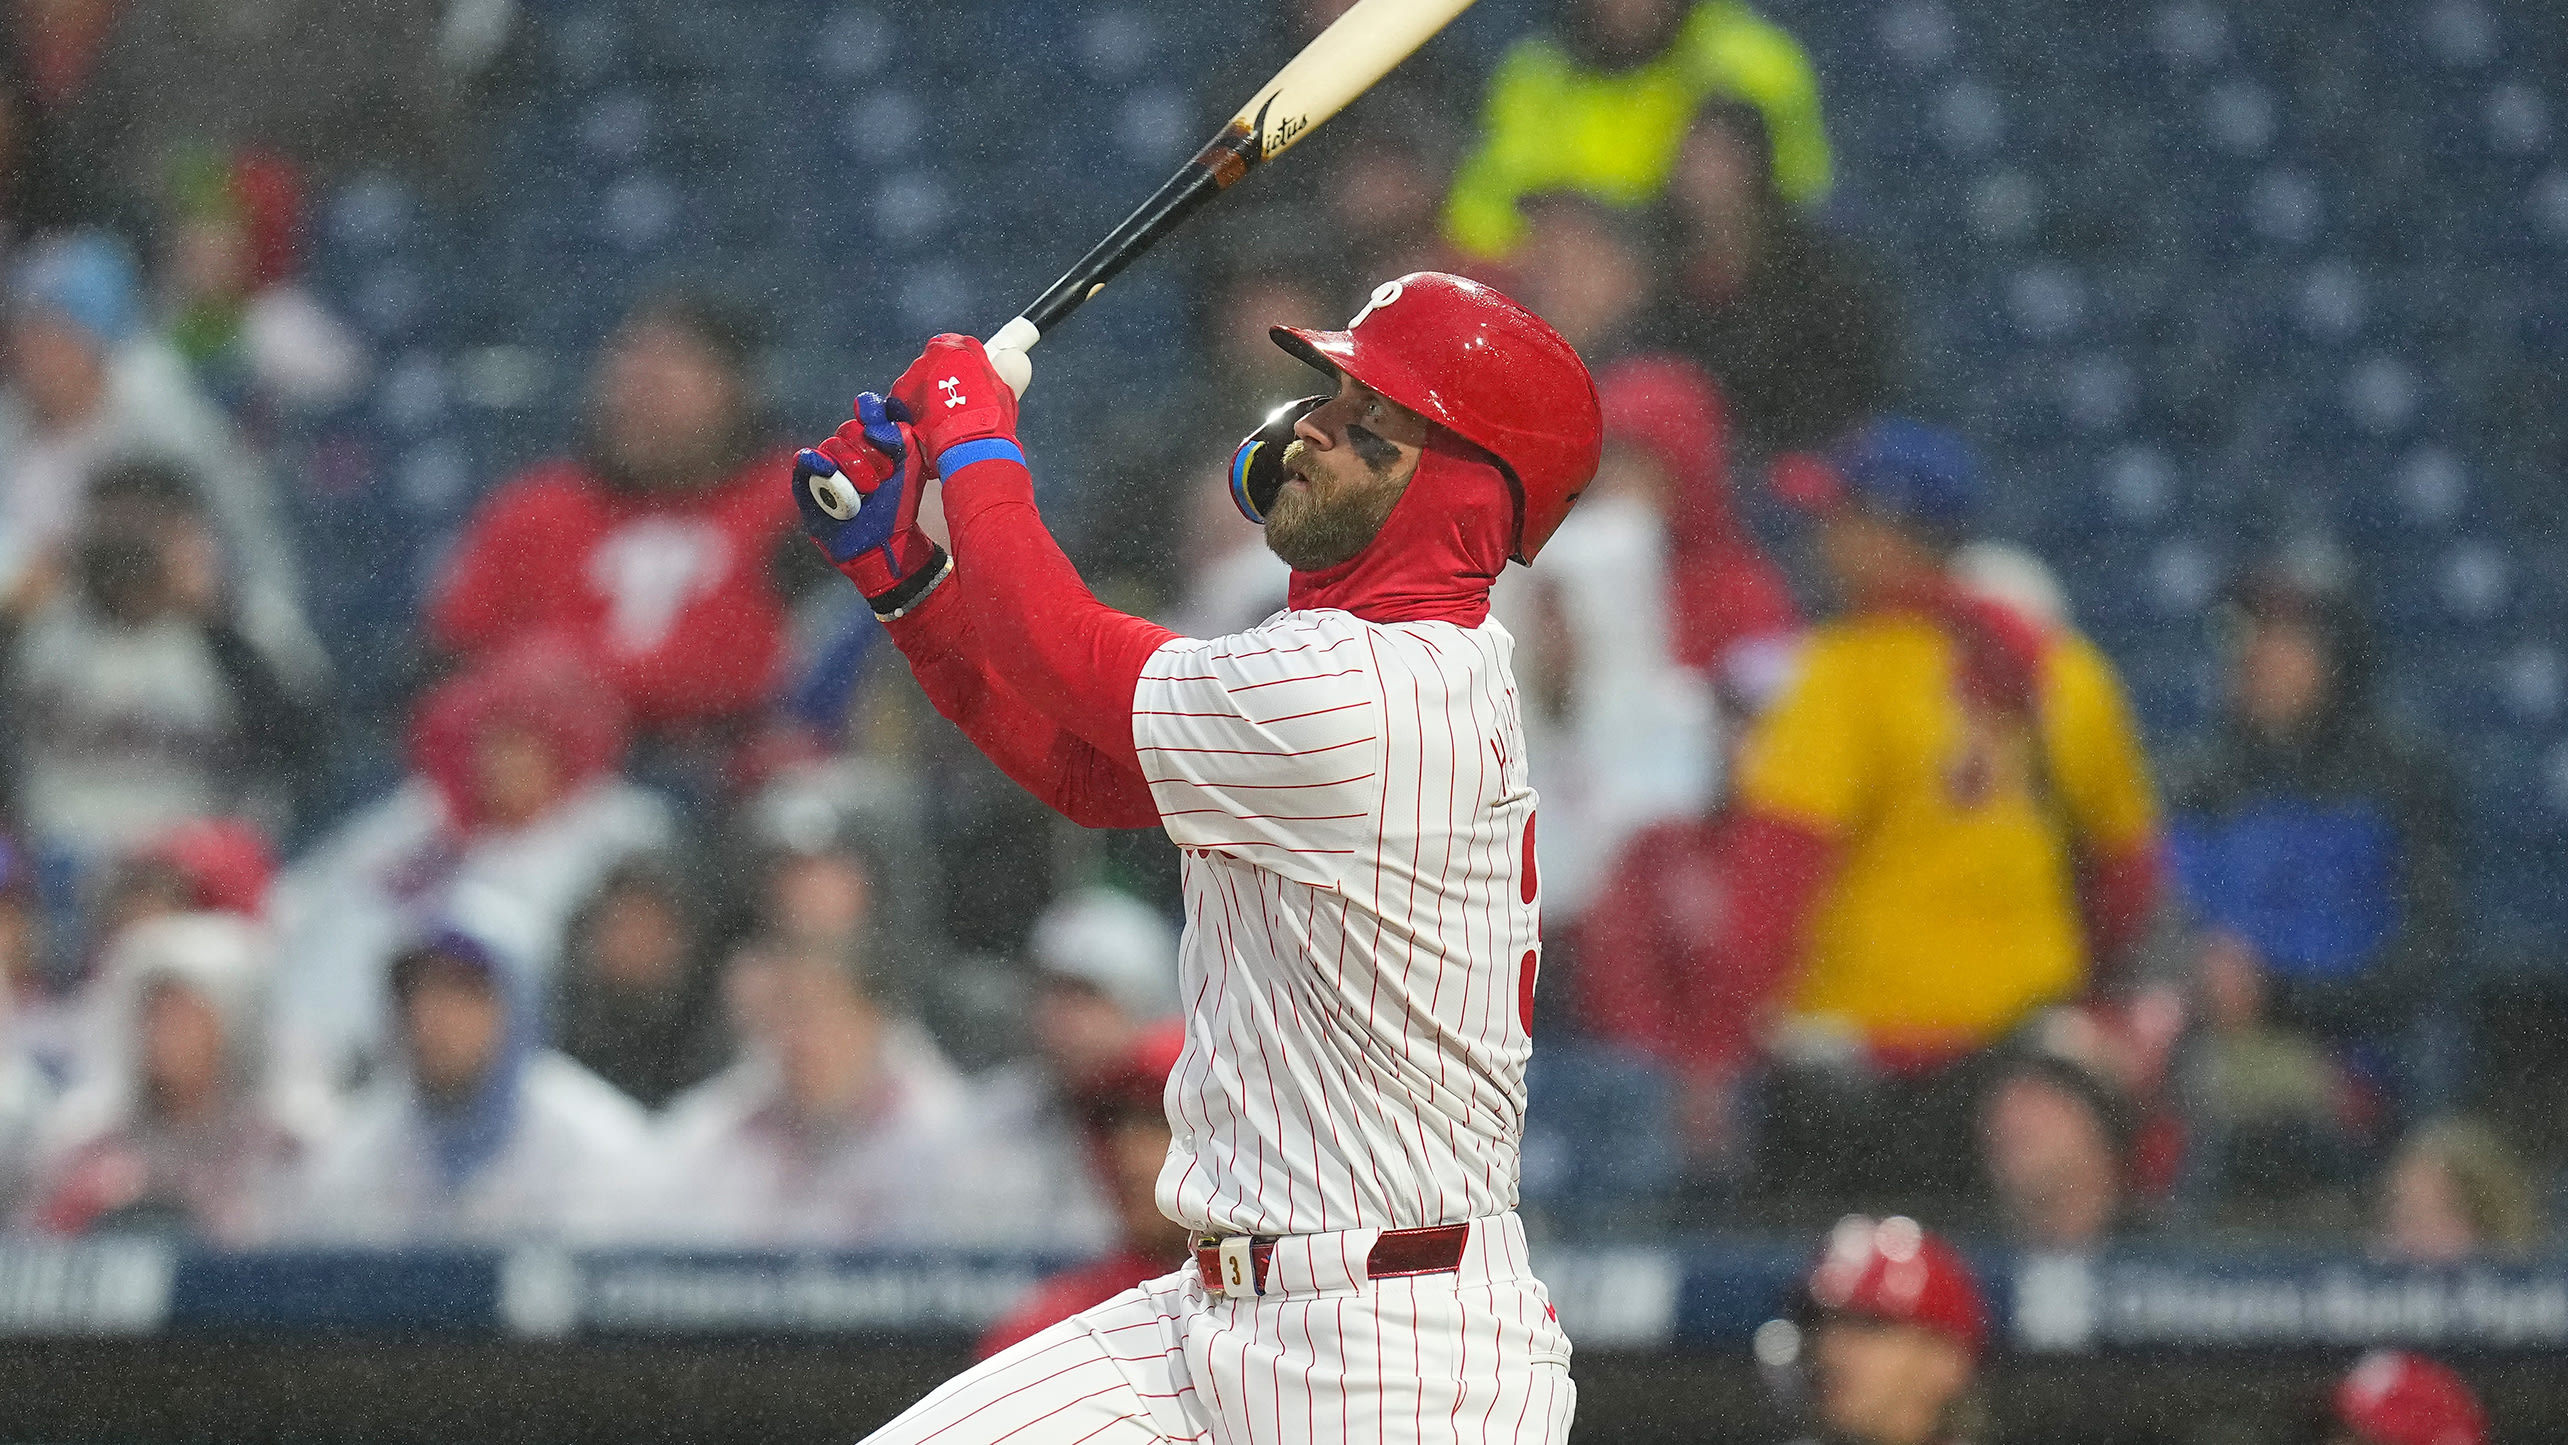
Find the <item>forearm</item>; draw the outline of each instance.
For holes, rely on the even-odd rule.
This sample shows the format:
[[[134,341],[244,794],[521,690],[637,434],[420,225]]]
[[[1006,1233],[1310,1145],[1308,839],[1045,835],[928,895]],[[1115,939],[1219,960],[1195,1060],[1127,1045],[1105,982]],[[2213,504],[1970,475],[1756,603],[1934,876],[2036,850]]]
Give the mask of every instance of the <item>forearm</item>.
[[[1005,774],[1058,813],[1085,827],[1154,827],[1161,820],[1138,766],[1117,761],[1052,720],[999,680],[976,633],[958,575],[930,593],[904,616],[884,624],[934,707],[957,726]]]
[[[1031,475],[1019,460],[982,453],[986,459],[964,462],[946,482],[945,507],[978,655],[991,672],[1053,723],[1084,740],[1117,764],[1140,775],[1133,734],[1133,697],[1147,659],[1176,634],[1105,606],[1089,591],[1045,527],[1034,503]]]

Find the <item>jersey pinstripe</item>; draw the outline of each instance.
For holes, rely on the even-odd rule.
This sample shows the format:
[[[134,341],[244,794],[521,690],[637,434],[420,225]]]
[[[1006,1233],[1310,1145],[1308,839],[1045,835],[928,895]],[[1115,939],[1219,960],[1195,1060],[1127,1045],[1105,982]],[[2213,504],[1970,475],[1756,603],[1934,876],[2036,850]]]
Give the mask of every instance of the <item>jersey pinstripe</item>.
[[[1163,1211],[1206,1233],[1278,1235],[1429,1226],[1500,1214],[1515,1206],[1532,979],[1540,958],[1531,845],[1536,800],[1526,775],[1508,632],[1493,620],[1469,629],[1448,622],[1370,623],[1338,610],[1289,611],[1242,635],[1170,641],[1149,659],[1135,694],[1134,740],[1168,833],[1183,851],[1187,921],[1179,975],[1188,1010],[1186,1046],[1166,1092],[1175,1142],[1158,1190]]]

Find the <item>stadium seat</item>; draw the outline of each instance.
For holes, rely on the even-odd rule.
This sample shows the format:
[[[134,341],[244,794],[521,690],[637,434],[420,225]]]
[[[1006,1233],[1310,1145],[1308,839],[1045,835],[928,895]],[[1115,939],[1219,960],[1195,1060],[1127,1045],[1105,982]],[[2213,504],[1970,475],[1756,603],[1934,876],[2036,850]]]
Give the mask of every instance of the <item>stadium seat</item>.
[[[1675,1186],[1677,1169],[1672,1090],[1668,1077],[1647,1059],[1619,1049],[1566,1039],[1538,1049],[1526,1076],[1528,1101],[1521,1190],[1526,1206],[1562,1223],[1606,1224],[1649,1208]]]

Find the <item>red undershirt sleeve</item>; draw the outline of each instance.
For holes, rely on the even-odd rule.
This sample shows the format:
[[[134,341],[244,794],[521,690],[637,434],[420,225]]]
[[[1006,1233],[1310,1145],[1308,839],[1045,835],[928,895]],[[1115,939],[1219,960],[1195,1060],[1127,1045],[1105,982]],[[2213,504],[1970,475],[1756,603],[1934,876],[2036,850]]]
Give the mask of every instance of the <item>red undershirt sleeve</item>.
[[[1157,827],[1160,814],[1127,741],[1120,761],[1055,722],[1000,679],[978,634],[958,563],[958,571],[902,617],[885,625],[932,704],[1005,773],[1052,809],[1084,827]]]
[[[1134,697],[1145,663],[1176,633],[1105,606],[1088,589],[1045,527],[1035,505],[1031,474],[1022,463],[1005,456],[991,456],[966,463],[944,482],[944,502],[959,577],[966,577],[977,653],[990,672],[1046,717],[1137,775],[1140,769],[1134,738]]]
[[[2104,977],[2116,976],[2147,932],[2160,898],[2162,880],[2158,840],[2151,835],[2118,849],[2097,848],[2088,857],[2085,904],[2096,973]]]
[[[1838,863],[1839,844],[1808,825],[1766,813],[1750,812],[1739,818],[1737,837],[1734,928],[1742,988],[1749,996],[1768,997],[1789,985],[1801,962],[1809,925],[1821,895]]]

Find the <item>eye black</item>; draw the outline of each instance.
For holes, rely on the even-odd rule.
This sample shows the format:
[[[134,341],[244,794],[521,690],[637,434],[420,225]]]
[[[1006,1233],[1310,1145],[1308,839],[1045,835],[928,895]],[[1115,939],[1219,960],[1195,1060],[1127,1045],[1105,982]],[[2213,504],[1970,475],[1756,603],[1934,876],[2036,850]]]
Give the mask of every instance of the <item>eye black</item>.
[[[1395,445],[1359,424],[1349,424],[1345,430],[1349,446],[1368,465],[1378,469],[1389,465],[1398,459],[1399,451]]]

